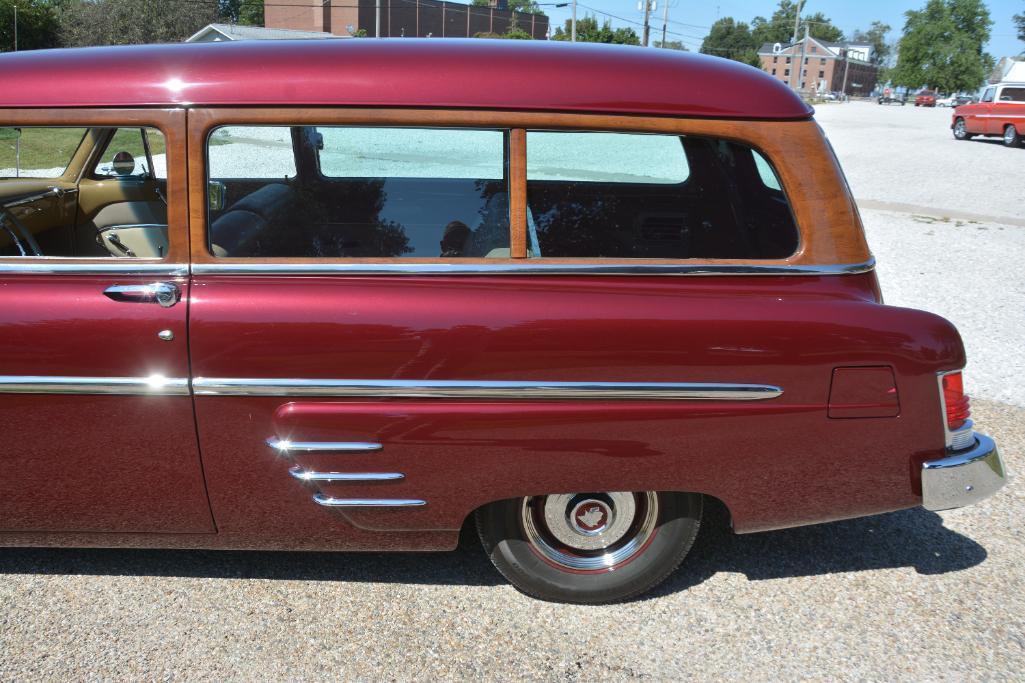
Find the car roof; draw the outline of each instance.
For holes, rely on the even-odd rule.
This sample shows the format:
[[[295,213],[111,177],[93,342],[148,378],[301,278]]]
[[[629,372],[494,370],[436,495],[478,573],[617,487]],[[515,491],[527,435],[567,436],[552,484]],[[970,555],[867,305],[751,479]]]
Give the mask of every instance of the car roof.
[[[814,111],[778,80],[752,67],[721,58],[666,49],[544,41],[468,39],[396,39],[253,41],[87,48],[17,52],[0,55],[0,107],[49,107],[290,106],[438,107],[638,114],[745,119],[806,119]]]

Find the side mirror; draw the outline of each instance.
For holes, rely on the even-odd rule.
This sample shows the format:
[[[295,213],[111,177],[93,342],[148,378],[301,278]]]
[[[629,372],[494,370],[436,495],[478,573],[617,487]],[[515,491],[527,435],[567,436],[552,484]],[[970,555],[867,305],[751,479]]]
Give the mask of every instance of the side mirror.
[[[130,175],[135,171],[136,163],[134,158],[128,151],[119,151],[114,156],[111,165],[113,172],[117,175],[121,176]]]
[[[226,189],[224,183],[217,181],[208,181],[208,207],[210,212],[217,212],[223,210],[225,205]]]

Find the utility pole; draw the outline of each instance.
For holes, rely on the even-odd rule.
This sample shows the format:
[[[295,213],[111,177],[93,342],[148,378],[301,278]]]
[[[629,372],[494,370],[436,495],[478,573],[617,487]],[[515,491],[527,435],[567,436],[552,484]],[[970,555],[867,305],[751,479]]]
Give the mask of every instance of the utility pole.
[[[849,67],[849,53],[847,48],[842,49],[844,65],[844,71],[843,82],[841,92],[842,97],[841,101],[846,100],[846,85],[848,77]]]
[[[571,42],[577,42],[577,0],[572,0],[572,8],[571,31]]]
[[[376,15],[376,19],[375,38],[381,38],[381,0],[376,0],[375,5]]]
[[[805,33],[802,42],[800,64],[799,63],[800,75],[798,82],[801,86],[798,91],[803,90],[804,86],[800,79],[805,78],[804,71],[807,43],[809,36],[809,24],[805,23]]]
[[[666,47],[667,29],[669,6],[669,0],[664,0],[663,7],[663,17],[662,38],[661,45],[664,50]]]
[[[797,41],[799,29],[800,19],[803,0],[798,0],[796,13],[795,20],[794,31],[793,31],[791,44],[795,44]]]
[[[13,4],[14,14],[14,52],[18,51],[18,8],[17,4]]]
[[[649,44],[650,28],[650,14],[654,0],[641,0],[644,6],[643,8],[644,12],[643,31],[642,46],[647,48]]]

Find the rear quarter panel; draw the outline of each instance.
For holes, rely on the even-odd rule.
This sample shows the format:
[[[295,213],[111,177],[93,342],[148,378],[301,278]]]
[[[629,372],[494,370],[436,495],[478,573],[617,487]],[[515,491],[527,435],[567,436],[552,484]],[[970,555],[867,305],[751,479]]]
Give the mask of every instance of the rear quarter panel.
[[[203,276],[195,278],[190,327],[194,375],[212,377],[760,383],[783,387],[783,396],[765,401],[496,401],[196,396],[196,407],[209,491],[219,531],[231,538],[285,539],[300,533],[312,547],[353,547],[364,532],[456,530],[478,505],[515,496],[586,490],[671,490],[704,492],[726,502],[736,531],[747,532],[852,517],[919,505],[918,463],[945,450],[935,372],[963,366],[961,339],[949,322],[928,313],[879,304],[874,273],[843,276],[630,278],[602,277],[292,277]],[[294,463],[274,454],[264,443],[270,437],[299,440],[349,440],[382,442],[382,452],[345,456],[346,471],[403,471],[400,482],[344,484],[339,497],[421,497],[426,507],[342,512],[313,505],[310,491],[286,474]],[[890,418],[829,419],[826,406],[834,367],[892,366],[900,395],[901,414]],[[309,469],[339,470],[338,456],[316,456],[300,463]]]

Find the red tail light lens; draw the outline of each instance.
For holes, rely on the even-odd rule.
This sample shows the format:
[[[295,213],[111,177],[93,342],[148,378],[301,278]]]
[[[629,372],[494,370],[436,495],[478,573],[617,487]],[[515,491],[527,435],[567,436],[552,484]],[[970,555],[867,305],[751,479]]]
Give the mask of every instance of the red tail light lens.
[[[968,396],[964,394],[962,372],[948,373],[942,377],[942,386],[948,430],[955,431],[964,425],[970,415],[970,404]]]

